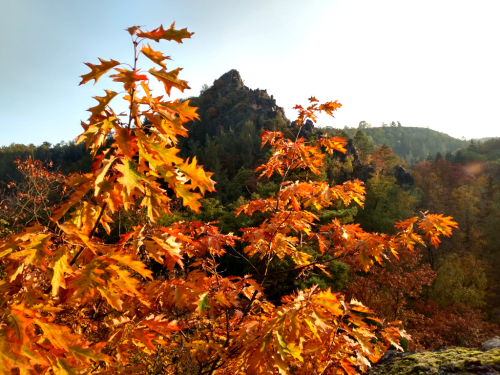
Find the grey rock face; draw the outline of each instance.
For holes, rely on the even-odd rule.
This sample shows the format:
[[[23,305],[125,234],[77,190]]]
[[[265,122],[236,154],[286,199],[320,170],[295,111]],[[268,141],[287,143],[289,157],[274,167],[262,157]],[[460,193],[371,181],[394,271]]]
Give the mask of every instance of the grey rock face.
[[[486,351],[497,348],[498,349],[500,349],[500,337],[497,336],[485,342],[480,345],[479,350]]]
[[[216,82],[218,81],[222,82],[222,85],[227,91],[236,90],[242,89],[244,87],[244,83],[239,72],[237,70],[233,69],[224,74],[218,79],[214,81],[214,85],[218,83]]]

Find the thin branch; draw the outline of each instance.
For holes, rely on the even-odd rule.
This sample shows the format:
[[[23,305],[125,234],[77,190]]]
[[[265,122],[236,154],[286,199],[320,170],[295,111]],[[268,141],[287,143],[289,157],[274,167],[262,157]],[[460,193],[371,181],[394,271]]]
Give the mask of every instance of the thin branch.
[[[238,251],[232,246],[230,246],[234,251],[250,265],[257,273],[260,277],[260,273],[256,267],[250,261],[250,260]]]
[[[130,107],[129,116],[128,128],[126,129],[130,130],[132,119],[132,114],[134,102],[135,90],[135,84],[132,88],[131,93]],[[138,59],[137,46],[138,44],[136,39],[134,42],[133,40],[134,50],[134,64],[133,71],[135,72],[137,64]]]
[[[226,340],[223,347],[226,348],[229,344],[230,339],[229,332],[229,325],[230,325],[228,312],[226,308],[225,314],[226,316]]]
[[[259,291],[255,290],[243,314],[238,323],[238,324],[241,323],[246,316],[249,312],[254,301],[258,292]]]

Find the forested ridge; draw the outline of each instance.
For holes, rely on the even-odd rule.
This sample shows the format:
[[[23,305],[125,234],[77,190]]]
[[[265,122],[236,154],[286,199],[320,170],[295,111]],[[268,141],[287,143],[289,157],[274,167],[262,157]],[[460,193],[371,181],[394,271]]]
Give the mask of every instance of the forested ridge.
[[[460,139],[454,138],[444,133],[427,128],[419,127],[407,127],[393,121],[380,127],[367,127],[366,121],[361,121],[358,127],[367,135],[372,143],[376,146],[381,146],[386,145],[392,148],[393,152],[396,154],[409,165],[425,160],[430,157],[433,158],[440,155],[444,156],[447,160],[451,160],[452,155],[456,153],[458,149],[469,146],[470,140]],[[358,130],[349,129],[350,135],[354,136],[353,132]],[[479,141],[475,140],[476,144]]]
[[[115,81],[123,83],[131,107],[148,104],[149,110],[122,123],[107,106],[114,96],[108,90],[93,109],[78,143],[13,145],[0,148],[0,227],[1,305],[7,318],[0,337],[0,345],[17,321],[22,327],[16,335],[6,365],[39,373],[46,368],[61,374],[88,368],[112,374],[130,367],[132,373],[164,374],[295,373],[363,373],[387,348],[432,349],[448,346],[474,346],[499,333],[500,315],[500,237],[500,139],[468,143],[428,129],[399,126],[368,128],[363,121],[357,129],[320,128],[312,120],[321,113],[331,115],[342,106],[335,101],[321,104],[312,96],[304,106],[297,106],[298,116],[292,123],[266,90],[248,89],[236,69],[224,74],[198,96],[167,103],[151,96],[143,74],[116,68]],[[188,88],[187,83],[163,71],[165,56],[146,45],[139,52],[163,69],[148,72],[165,85],[165,91]],[[187,30],[176,29],[145,31],[136,26],[128,29],[138,51],[137,37],[180,41],[191,36]],[[102,60],[99,69],[89,63],[92,72],[81,77],[84,84],[120,63]],[[395,166],[403,166],[412,176],[411,183],[396,178]],[[67,341],[53,333],[59,329],[67,335]],[[346,141],[352,137],[355,153]]]

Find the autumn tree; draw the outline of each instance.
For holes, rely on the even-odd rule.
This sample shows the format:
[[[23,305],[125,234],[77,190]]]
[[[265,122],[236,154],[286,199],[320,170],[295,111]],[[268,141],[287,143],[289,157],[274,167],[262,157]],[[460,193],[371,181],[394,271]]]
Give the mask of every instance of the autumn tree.
[[[112,80],[121,83],[129,108],[127,116],[115,113],[109,104],[120,94],[106,89],[104,96],[99,96],[77,141],[86,145],[94,159],[91,173],[72,174],[64,185],[73,192],[66,201],[53,209],[49,225],[34,224],[10,235],[0,242],[0,259],[3,271],[0,283],[0,373],[45,374],[131,373],[160,374],[269,374],[354,373],[365,370],[391,346],[400,348],[399,339],[406,336],[398,321],[385,322],[359,302],[315,285],[285,296],[276,304],[266,299],[265,281],[272,276],[270,265],[289,259],[293,268],[275,272],[298,272],[305,278],[313,272],[328,272],[325,263],[336,257],[353,256],[365,271],[428,239],[436,247],[441,235],[449,236],[456,223],[441,215],[426,215],[396,224],[397,232],[391,235],[364,232],[358,225],[340,223],[337,219],[319,227],[317,213],[336,202],[363,205],[365,191],[361,181],[350,181],[334,187],[322,181],[288,179],[296,169],[308,170],[311,175],[321,174],[325,152],[344,151],[344,138],[322,138],[313,146],[300,136],[302,124],[323,112],[330,115],[341,106],[337,101],[321,104],[312,96],[307,107],[297,106],[296,138],[285,138],[281,132],[264,131],[261,143],[272,146],[272,157],[256,170],[269,177],[278,173],[280,181],[278,193],[246,203],[237,209],[235,215],[265,213],[266,219],[257,226],[244,228],[241,237],[223,233],[212,223],[179,221],[163,226],[157,220],[171,213],[170,207],[177,200],[190,209],[198,212],[203,193],[215,191],[211,173],[204,171],[195,158],[185,160],[178,156],[178,136],[187,137],[184,124],[199,116],[188,101],[166,101],[148,88],[151,77],[161,82],[168,97],[173,89],[188,90],[188,82],[179,78],[181,69],[166,70],[167,57],[144,42],[181,41],[193,35],[185,29],[177,30],[173,26],[146,31],[137,26],[128,28],[135,49],[131,65],[101,58],[99,64],[86,64],[92,71],[82,76],[81,84],[95,81],[113,69]],[[241,257],[258,259],[250,276],[238,277],[225,275],[218,267],[218,258],[235,248],[236,241],[245,243]],[[114,243],[108,237],[119,209],[127,211],[143,208],[147,217]],[[143,72],[137,64],[141,55],[158,66]],[[319,255],[314,257],[303,249],[307,246],[316,248]]]
[[[30,157],[23,161],[18,157],[14,162],[18,171],[22,176],[23,180],[17,183],[12,181],[8,183],[4,183],[0,182],[0,218],[3,222],[2,226],[5,232],[14,230],[14,228],[21,228],[31,223],[38,222],[47,224],[52,215],[52,209],[54,205],[60,203],[71,193],[71,189],[66,189],[67,176],[58,171],[51,171],[52,162],[44,163],[38,160],[34,160]]]

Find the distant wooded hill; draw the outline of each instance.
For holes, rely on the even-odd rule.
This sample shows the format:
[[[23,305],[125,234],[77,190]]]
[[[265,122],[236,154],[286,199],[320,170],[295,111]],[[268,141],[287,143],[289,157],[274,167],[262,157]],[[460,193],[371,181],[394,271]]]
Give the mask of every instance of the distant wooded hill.
[[[392,148],[393,152],[405,161],[408,165],[412,165],[418,162],[429,158],[444,157],[448,154],[447,160],[451,161],[451,155],[456,153],[458,149],[468,146],[471,141],[458,139],[441,132],[436,131],[428,128],[414,127],[406,127],[394,122],[389,126],[368,128],[361,122],[359,128],[344,128],[344,130],[350,138],[354,138],[358,130],[364,131],[369,141],[376,147],[386,145]]]
[[[40,145],[36,146],[32,144],[27,145],[21,144],[12,144],[8,146],[0,146],[0,181],[7,182],[15,181],[19,182],[22,178],[14,162],[19,156],[23,161],[30,157],[35,160],[39,160],[43,162],[52,162],[53,168],[67,174],[74,172],[88,172],[92,161],[91,157],[84,144],[76,145],[74,141],[64,142],[53,145],[49,142],[45,142]]]

